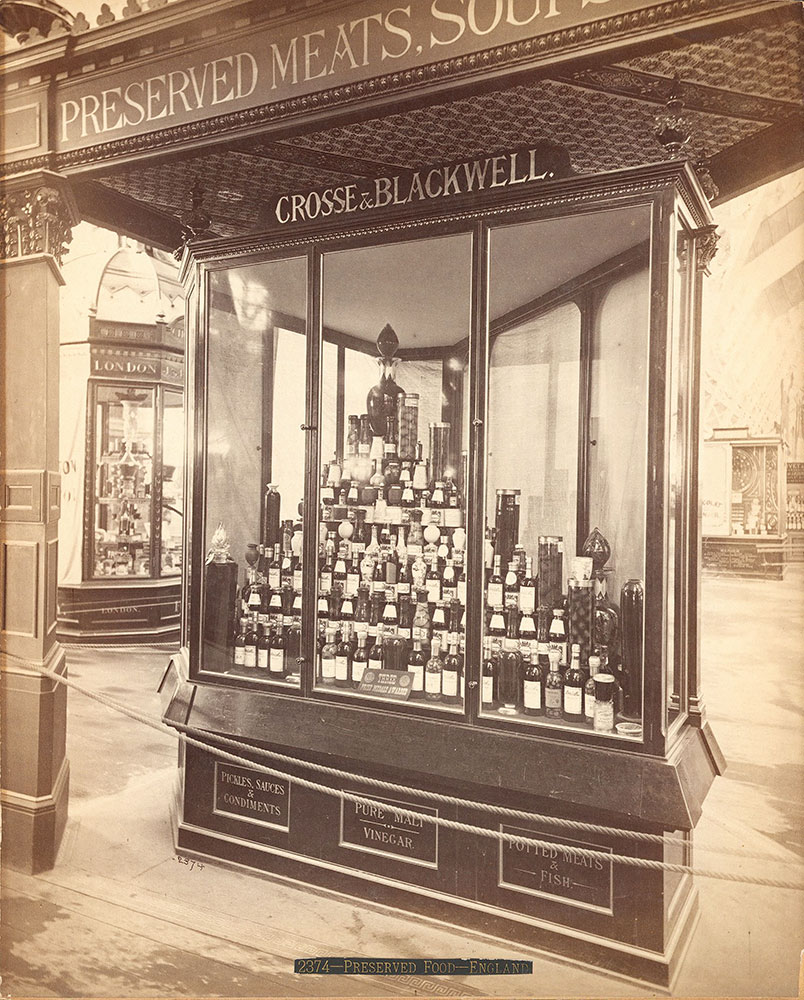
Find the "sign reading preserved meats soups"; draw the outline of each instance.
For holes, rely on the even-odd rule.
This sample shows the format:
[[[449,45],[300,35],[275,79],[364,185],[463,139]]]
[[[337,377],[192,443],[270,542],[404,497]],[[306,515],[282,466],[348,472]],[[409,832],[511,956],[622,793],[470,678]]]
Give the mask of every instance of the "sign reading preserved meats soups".
[[[395,858],[410,863],[434,868],[438,866],[438,835],[436,823],[426,821],[413,813],[438,816],[438,809],[396,800],[380,799],[361,793],[361,801],[341,799],[341,810],[340,846]]]
[[[505,833],[550,842],[550,846],[500,841],[498,883],[501,887],[553,899],[567,904],[610,914],[613,914],[613,863],[597,857],[590,857],[579,852],[577,848],[613,853],[611,849],[599,845],[574,841],[516,827],[501,825],[500,830]]]
[[[215,772],[213,813],[224,815],[283,830],[289,830],[289,816],[290,782],[275,778],[264,773],[216,760]]]
[[[465,56],[455,72],[480,71],[495,64],[478,54],[503,46],[516,46],[511,58],[546,59],[554,46],[539,45],[531,40],[629,12],[659,6],[664,0],[420,0],[404,3],[399,0],[356,0],[353,4],[301,18],[300,13],[233,33],[229,43],[210,43],[187,49],[181,58],[174,52],[144,60],[132,60],[86,77],[58,82],[54,148],[65,151],[296,98]],[[587,48],[610,41],[611,30],[627,33],[642,27],[642,17],[630,22],[622,18],[598,33],[590,29],[585,42]],[[36,118],[28,127],[27,145],[34,147]],[[566,46],[578,44],[578,32],[567,36]]]

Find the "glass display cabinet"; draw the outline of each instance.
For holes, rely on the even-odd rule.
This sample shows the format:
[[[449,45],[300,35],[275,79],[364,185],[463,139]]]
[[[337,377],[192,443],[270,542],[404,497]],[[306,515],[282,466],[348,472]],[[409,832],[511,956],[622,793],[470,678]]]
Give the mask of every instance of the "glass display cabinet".
[[[787,484],[783,443],[779,437],[751,436],[746,428],[719,428],[704,442],[701,456],[703,565],[706,571],[781,580],[790,557],[789,518],[787,510]]]
[[[712,216],[690,167],[677,162],[605,175],[537,181],[443,204],[437,201],[319,226],[306,222],[259,237],[191,244],[184,263],[189,325],[188,428],[190,463],[182,651],[171,660],[161,686],[167,722],[238,738],[287,776],[273,779],[187,746],[175,818],[179,847],[460,921],[643,979],[667,984],[695,919],[697,899],[690,875],[627,866],[605,854],[690,864],[692,835],[707,788],[724,764],[702,711],[698,657],[699,525],[696,468],[700,284],[711,252]],[[550,817],[611,827],[592,833],[551,826]],[[483,828],[479,835],[432,823],[438,817]],[[293,776],[313,777],[332,793],[299,785]],[[506,835],[540,838],[541,848],[511,842]],[[335,769],[327,777],[305,769],[318,762]],[[391,782],[399,791],[379,790],[365,779]],[[580,848],[603,851],[604,860],[577,855]],[[294,758],[281,766],[259,749]],[[415,790],[452,797],[425,800]]]
[[[93,487],[88,507],[94,510],[93,530],[87,534],[87,579],[180,577],[181,573],[181,542],[183,447],[183,398],[181,390],[155,385],[114,384],[100,382],[91,384],[94,448]]]

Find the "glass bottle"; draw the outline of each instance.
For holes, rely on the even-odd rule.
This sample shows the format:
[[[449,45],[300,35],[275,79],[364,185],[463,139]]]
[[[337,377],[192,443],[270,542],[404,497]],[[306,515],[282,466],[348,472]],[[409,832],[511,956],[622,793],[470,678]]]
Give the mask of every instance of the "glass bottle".
[[[517,567],[514,561],[508,562],[508,569],[505,576],[503,587],[503,599],[504,607],[508,609],[519,609],[520,583],[520,579],[517,571]]]
[[[341,633],[341,641],[337,644],[335,660],[335,684],[339,687],[352,687],[352,659],[351,636],[351,625],[350,621],[343,621]]]
[[[560,651],[555,648],[549,648],[548,652],[549,662],[549,671],[545,681],[544,695],[545,715],[549,719],[559,720],[563,718],[563,679],[559,670],[560,658]]]
[[[448,653],[443,662],[442,679],[442,689],[443,701],[454,704],[461,702],[462,661],[458,651],[457,634],[449,645]]]
[[[382,669],[383,665],[383,628],[382,623],[378,623],[376,627],[376,637],[370,649],[369,656],[369,666],[373,669]]]
[[[427,466],[423,459],[423,446],[420,440],[416,445],[416,454],[413,473],[412,486],[415,491],[422,491],[426,489],[428,483]]]
[[[534,716],[543,715],[544,709],[542,693],[543,683],[542,671],[538,659],[538,652],[535,646],[531,646],[527,660],[523,657],[523,707],[525,715]]]
[[[234,639],[234,666],[242,669],[245,665],[245,641],[248,628],[248,621],[247,617],[241,617],[239,627]]]
[[[533,559],[530,557],[526,557],[525,564],[525,574],[519,589],[519,610],[524,614],[534,615],[536,611],[537,580],[533,577]]]
[[[506,637],[506,625],[502,607],[498,606],[493,608],[487,632],[490,637],[501,640]]]
[[[433,559],[426,574],[425,581],[429,603],[434,604],[438,603],[441,599],[442,595],[441,590],[441,576],[438,568],[437,561]]]
[[[442,689],[442,672],[443,666],[440,654],[441,640],[435,635],[431,641],[431,655],[426,664],[425,671],[425,694],[427,699],[431,701],[440,701]]]
[[[515,640],[507,637],[504,641],[498,679],[498,698],[501,703],[498,712],[505,715],[517,715],[517,705],[519,701],[522,660]]]
[[[486,598],[487,605],[493,608],[504,607],[503,581],[500,570],[501,568],[500,556],[496,555],[494,557],[492,575],[488,582]]]
[[[396,587],[398,596],[410,595],[411,591],[411,583],[412,577],[407,553],[403,558],[400,558],[398,566]]]
[[[257,629],[257,617],[255,613],[249,619],[244,644],[244,667],[247,669],[255,669],[257,664],[257,644],[258,640]]]
[[[580,648],[579,644],[573,644],[570,664],[565,672],[564,681],[563,702],[564,718],[569,721],[579,722],[583,720],[583,704],[584,676],[580,666]]]
[[[564,611],[561,609],[554,609],[552,622],[550,628],[548,639],[549,648],[556,650],[559,654],[559,663],[563,666],[567,666],[567,638],[564,620]]]
[[[583,700],[584,708],[584,718],[587,724],[593,724],[594,718],[595,694],[595,675],[600,671],[601,661],[599,656],[595,655],[591,655],[588,659],[589,675],[584,685],[584,696]]]
[[[270,676],[274,679],[278,679],[284,677],[285,673],[286,651],[286,640],[283,628],[281,624],[277,624],[274,629],[273,635],[270,642],[269,669]]]
[[[483,641],[482,679],[481,698],[481,708],[491,710],[495,707],[496,701],[497,668],[499,660],[499,644],[493,642],[491,638],[485,637]],[[493,645],[497,646],[497,657],[493,652]]]
[[[260,625],[260,629],[257,644],[257,667],[263,675],[269,673],[271,637],[267,616],[261,616],[263,620]]]
[[[352,683],[356,688],[362,680],[368,661],[368,652],[366,646],[366,633],[358,633],[357,640],[357,647],[353,654],[351,675]]]
[[[423,649],[423,642],[419,637],[413,640],[413,649],[409,655],[407,670],[412,673],[411,698],[420,699],[424,696],[424,671],[427,658]]]
[[[412,623],[412,639],[421,641],[424,644],[430,639],[430,627],[431,623],[429,613],[426,590],[419,589],[417,593],[417,604]]]
[[[455,570],[453,559],[447,557],[442,576],[442,594],[444,600],[450,602],[457,598],[457,576]]]
[[[262,542],[267,548],[280,542],[280,509],[281,501],[276,484],[267,484],[263,505]]]
[[[286,675],[299,675],[301,665],[297,662],[301,652],[301,611],[302,599],[300,593],[295,593],[291,613],[291,623],[288,629],[286,639]]]
[[[644,606],[644,589],[641,581],[637,579],[630,579],[622,586],[620,603],[621,615],[621,648],[622,668],[621,672],[624,704],[623,714],[629,719],[639,719],[641,715],[643,656]]]
[[[382,617],[383,631],[383,635],[396,635],[398,630],[398,613],[396,604],[394,599],[393,588],[389,588],[386,594],[386,599]]]
[[[335,640],[336,632],[335,628],[327,627],[325,634],[325,641],[323,646],[319,655],[319,669],[320,679],[323,684],[334,685],[336,673],[336,644]]]
[[[615,709],[614,705],[616,681],[613,675],[599,672],[595,675],[595,699],[593,725],[595,731],[609,733],[613,732],[614,728]]]
[[[328,598],[321,593],[318,598],[317,611],[317,642],[319,653],[322,648],[326,639],[326,632],[329,625],[329,605]]]
[[[448,624],[444,602],[439,601],[436,606],[433,612],[431,626],[431,634],[433,638],[438,637],[440,641],[440,645],[442,649],[446,649],[446,636],[448,629]]]

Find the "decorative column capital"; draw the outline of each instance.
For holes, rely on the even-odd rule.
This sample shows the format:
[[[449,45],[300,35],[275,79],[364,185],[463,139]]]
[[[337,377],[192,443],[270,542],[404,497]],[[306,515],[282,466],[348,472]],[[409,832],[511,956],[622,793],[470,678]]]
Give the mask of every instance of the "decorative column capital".
[[[698,269],[706,274],[709,274],[709,266],[717,251],[720,235],[717,231],[717,225],[710,225],[695,230],[693,234],[696,242],[696,260]]]
[[[62,176],[48,171],[38,171],[12,177],[4,181],[0,197],[0,259],[6,260],[40,254],[52,255],[59,264],[72,238],[71,228],[81,219],[67,182]]]

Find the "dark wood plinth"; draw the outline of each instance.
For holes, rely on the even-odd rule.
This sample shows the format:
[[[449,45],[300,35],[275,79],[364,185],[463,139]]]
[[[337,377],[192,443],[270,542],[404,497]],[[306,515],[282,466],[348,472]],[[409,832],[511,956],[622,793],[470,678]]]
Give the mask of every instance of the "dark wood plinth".
[[[256,784],[261,773],[217,761],[210,755],[188,746],[185,760],[183,798],[176,819],[176,846],[186,851],[403,909],[545,950],[581,963],[665,987],[669,986],[697,916],[697,897],[690,878],[614,864],[596,873],[595,902],[579,902],[573,889],[544,894],[511,882],[520,880],[520,854],[504,865],[498,841],[441,827],[436,839],[422,828],[398,854],[375,840],[367,844],[359,835],[363,829],[345,821],[351,803],[292,782],[279,798],[290,797],[274,816],[233,814],[252,801],[241,787],[230,800],[241,806],[222,803],[221,767],[231,777]],[[568,833],[548,824],[502,819],[506,828],[544,838],[571,849],[572,845],[661,860],[679,860],[680,849],[575,831]],[[429,802],[414,796],[389,795],[354,780],[323,779],[302,767],[274,764],[278,769],[373,798],[411,809],[437,810],[440,816],[479,826],[497,828],[501,818],[475,809]],[[586,815],[555,800],[500,792],[495,800],[521,809],[622,826],[624,819],[601,811]],[[445,784],[426,777],[362,767],[354,770],[444,793]],[[550,856],[526,862],[523,871],[550,872]],[[575,868],[582,883],[590,877],[579,861],[568,862],[557,861],[561,873]],[[376,826],[381,831],[395,825],[387,810]],[[636,828],[660,832],[658,828],[636,823]],[[471,786],[465,785],[457,793],[471,796]],[[423,848],[415,839],[425,837]]]
[[[178,641],[180,625],[180,581],[177,577],[163,580],[123,580],[93,581],[70,587],[61,587],[58,591],[57,633],[62,643],[101,642],[112,644],[158,643],[173,643]]]
[[[695,921],[698,903],[690,876],[603,861],[593,867],[572,851],[579,847],[650,860],[689,864],[692,831],[709,787],[722,762],[706,728],[687,727],[667,760],[613,747],[582,745],[524,736],[463,724],[257,691],[188,682],[183,651],[170,660],[160,686],[164,719],[181,731],[188,727],[237,739],[248,746],[237,754],[283,773],[284,778],[225,761],[190,745],[184,754],[176,822],[176,843],[183,850],[464,925],[646,982],[668,987]],[[476,808],[481,803],[653,834],[672,832],[685,843],[670,845],[560,828],[546,821],[511,819]],[[394,806],[467,824],[542,839],[555,846],[510,848],[486,836],[432,825],[394,812]],[[359,781],[363,775],[410,789],[392,793]],[[427,801],[425,791],[465,799],[465,804]],[[256,747],[293,757],[294,764],[258,756]],[[340,777],[314,771],[306,763],[325,764],[346,774]],[[359,808],[341,794],[343,790],[365,796]],[[335,795],[299,783],[302,778],[334,789]]]

